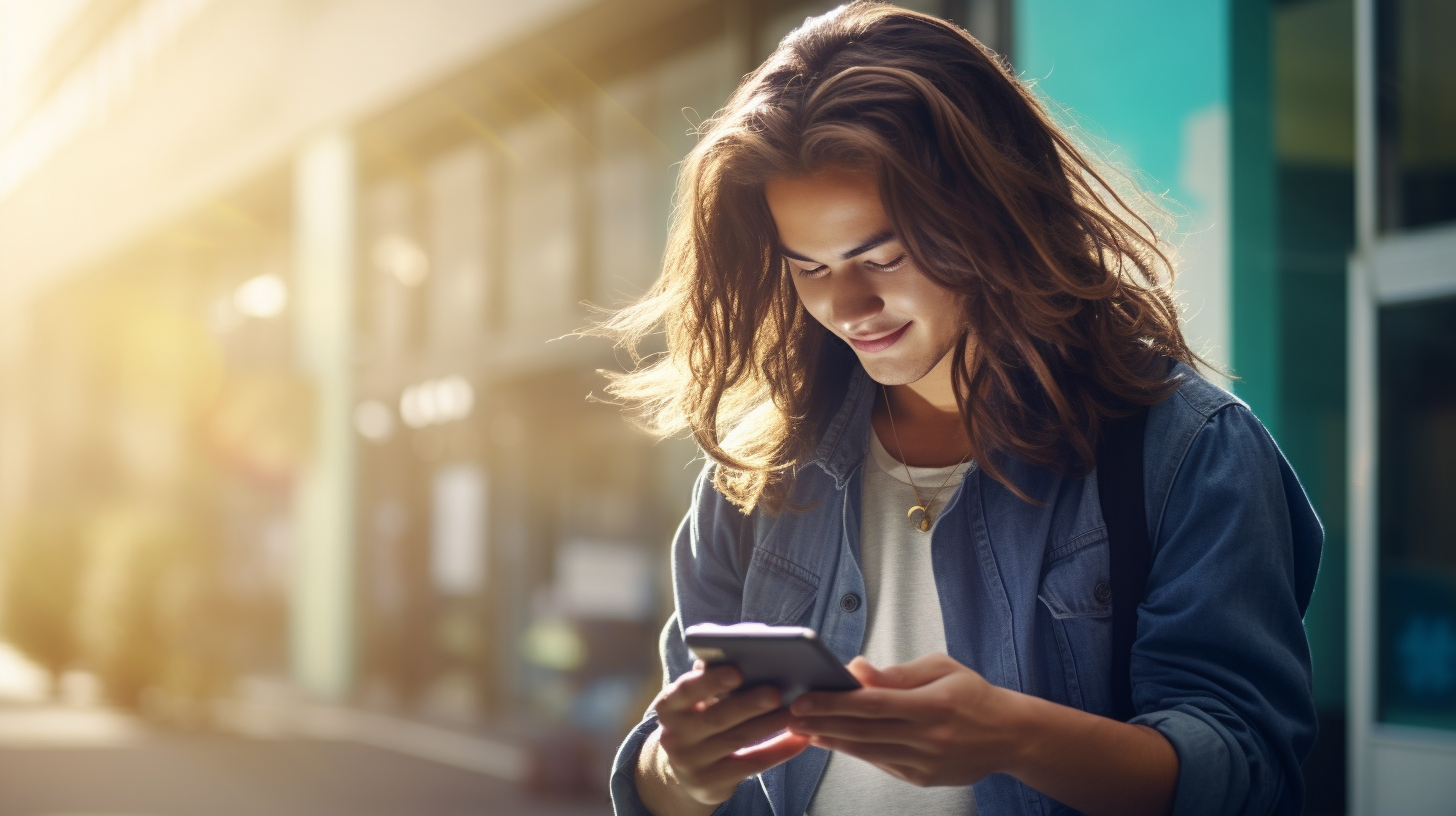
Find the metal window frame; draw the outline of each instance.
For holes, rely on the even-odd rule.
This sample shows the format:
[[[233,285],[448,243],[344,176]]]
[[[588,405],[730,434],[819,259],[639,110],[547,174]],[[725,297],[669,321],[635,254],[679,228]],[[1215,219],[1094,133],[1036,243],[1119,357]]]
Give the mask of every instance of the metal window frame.
[[[1378,225],[1375,19],[1376,0],[1355,0],[1356,176],[1357,246],[1348,264],[1348,409],[1349,535],[1347,596],[1349,707],[1347,725],[1349,806],[1352,816],[1376,813],[1375,751],[1382,747],[1449,756],[1452,769],[1456,769],[1456,733],[1376,723],[1378,516],[1378,311],[1382,306],[1456,295],[1456,224],[1381,235]]]

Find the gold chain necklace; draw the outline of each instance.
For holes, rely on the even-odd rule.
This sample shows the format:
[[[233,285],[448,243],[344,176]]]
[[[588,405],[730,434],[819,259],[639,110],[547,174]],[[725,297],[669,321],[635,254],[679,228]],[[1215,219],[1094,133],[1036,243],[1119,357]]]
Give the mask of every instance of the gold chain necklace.
[[[944,489],[961,465],[971,457],[969,452],[961,461],[951,468],[942,484],[927,501],[922,500],[917,487],[904,460],[903,448],[899,440],[887,390],[882,384],[882,393],[884,397],[894,439],[897,447],[897,457],[905,470],[906,478],[918,503],[907,511],[907,517],[912,525],[924,533],[931,529],[933,519],[929,508]],[[917,510],[921,514],[918,523],[915,517]]]

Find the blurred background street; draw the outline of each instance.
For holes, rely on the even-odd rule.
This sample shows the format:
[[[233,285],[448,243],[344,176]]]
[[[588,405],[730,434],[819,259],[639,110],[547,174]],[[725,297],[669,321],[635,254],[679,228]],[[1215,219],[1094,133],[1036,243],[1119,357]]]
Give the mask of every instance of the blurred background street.
[[[541,790],[530,793],[519,783],[525,758],[501,743],[401,721],[360,721],[358,713],[274,700],[237,704],[210,729],[181,728],[108,705],[90,675],[67,673],[52,695],[46,674],[9,648],[0,650],[0,816],[91,814],[98,816],[255,816],[260,813],[281,816],[453,816],[533,813],[545,816],[598,816],[611,812],[606,804]]]
[[[37,746],[9,745],[0,748],[0,783],[5,791],[0,811],[5,816],[88,815],[103,816],[255,816],[260,813],[281,816],[487,816],[529,813],[550,816],[597,816],[611,813],[610,806],[524,796],[518,785],[371,747],[342,742],[291,740],[256,741],[220,735],[139,730],[118,744]],[[78,728],[117,727],[94,713],[95,721],[75,720]],[[8,729],[18,713],[8,708],[0,710],[0,728]],[[54,716],[56,712],[43,710],[30,713]]]
[[[655,635],[671,609],[666,552],[701,464],[690,441],[653,444],[592,394],[629,361],[576,331],[645,291],[658,274],[676,170],[701,125],[788,32],[831,0],[0,0],[0,815],[602,813],[611,752],[660,687]],[[1310,814],[1451,815],[1456,809],[1456,137],[1456,1],[1432,0],[906,0],[903,5],[954,20],[1002,55],[1077,137],[1141,184],[1172,215],[1185,329],[1194,348],[1238,377],[1224,382],[1253,407],[1295,466],[1328,531],[1324,559],[1307,620],[1321,730],[1306,769]]]

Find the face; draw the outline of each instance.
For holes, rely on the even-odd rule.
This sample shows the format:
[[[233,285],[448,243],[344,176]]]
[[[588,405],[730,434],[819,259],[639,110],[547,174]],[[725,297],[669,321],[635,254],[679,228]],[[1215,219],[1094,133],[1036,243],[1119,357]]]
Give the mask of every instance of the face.
[[[964,327],[964,314],[957,296],[922,273],[908,256],[883,207],[876,179],[871,174],[834,168],[808,176],[774,178],[766,184],[765,195],[777,228],[781,252],[787,257],[796,292],[809,313],[825,327],[851,345],[870,377],[886,386],[920,383],[934,370],[948,378],[950,353]]]

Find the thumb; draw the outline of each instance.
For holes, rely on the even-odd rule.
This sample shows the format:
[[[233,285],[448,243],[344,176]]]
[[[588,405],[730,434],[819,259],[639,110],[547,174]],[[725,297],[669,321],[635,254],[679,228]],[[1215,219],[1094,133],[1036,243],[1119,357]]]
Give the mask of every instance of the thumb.
[[[882,671],[878,669],[862,656],[856,656],[846,666],[849,672],[864,686],[871,687],[887,685]]]
[[[956,671],[965,669],[958,662],[944,654],[929,654],[903,664],[876,669],[865,660],[866,676],[856,673],[856,678],[868,686],[903,689],[917,688],[928,684]],[[853,662],[850,666],[851,673],[855,671]]]

